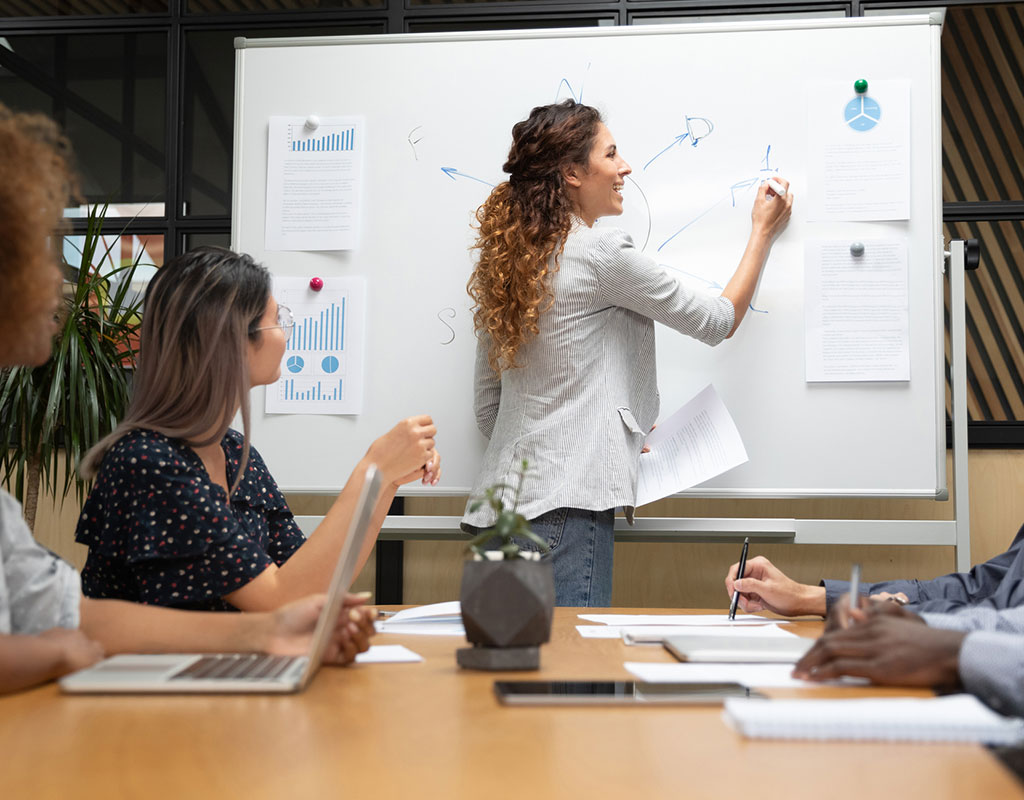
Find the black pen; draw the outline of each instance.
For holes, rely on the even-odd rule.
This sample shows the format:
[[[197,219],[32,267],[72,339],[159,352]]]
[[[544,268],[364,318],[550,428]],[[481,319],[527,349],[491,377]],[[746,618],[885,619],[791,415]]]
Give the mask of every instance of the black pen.
[[[737,578],[744,578],[745,568],[749,543],[749,537],[745,537],[738,567]],[[729,620],[733,621],[735,618],[740,593],[735,589],[730,603]]]

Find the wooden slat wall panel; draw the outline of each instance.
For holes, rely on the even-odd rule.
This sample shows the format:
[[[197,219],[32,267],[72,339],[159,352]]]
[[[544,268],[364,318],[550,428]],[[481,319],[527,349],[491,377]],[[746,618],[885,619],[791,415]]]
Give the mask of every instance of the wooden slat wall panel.
[[[944,148],[944,201],[1024,200],[1024,177],[1020,167],[1024,159],[1024,5],[953,7],[948,10],[942,45],[943,140]]]
[[[967,276],[968,412],[971,420],[1004,421],[1024,421],[1024,284],[1024,221],[998,222],[948,222],[945,233],[947,238],[976,238],[981,242],[982,257],[979,270]]]
[[[942,40],[943,145],[943,198],[945,202],[1024,201],[1024,5],[949,7]],[[968,415],[977,421],[1024,421],[1024,277],[1024,221],[987,222],[947,222],[945,234],[948,238],[976,238],[982,242],[981,268],[967,277]]]

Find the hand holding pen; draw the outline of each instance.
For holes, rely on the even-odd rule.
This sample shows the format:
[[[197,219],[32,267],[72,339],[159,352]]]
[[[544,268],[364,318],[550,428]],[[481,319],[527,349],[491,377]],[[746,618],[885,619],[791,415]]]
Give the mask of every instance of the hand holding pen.
[[[746,563],[749,544],[749,537],[745,537],[741,553],[737,574],[738,578],[743,578],[745,574]],[[728,620],[733,621],[735,617],[740,594],[739,590],[734,590],[731,600]]]

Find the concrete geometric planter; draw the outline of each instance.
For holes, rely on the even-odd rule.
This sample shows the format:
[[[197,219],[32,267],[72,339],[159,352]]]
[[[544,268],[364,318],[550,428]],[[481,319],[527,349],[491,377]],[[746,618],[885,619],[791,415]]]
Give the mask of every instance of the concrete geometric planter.
[[[539,645],[549,641],[555,597],[552,566],[550,562],[517,559],[469,561],[464,564],[460,596],[462,618],[468,641],[474,646],[457,651],[457,661],[462,667],[495,670],[539,668]]]

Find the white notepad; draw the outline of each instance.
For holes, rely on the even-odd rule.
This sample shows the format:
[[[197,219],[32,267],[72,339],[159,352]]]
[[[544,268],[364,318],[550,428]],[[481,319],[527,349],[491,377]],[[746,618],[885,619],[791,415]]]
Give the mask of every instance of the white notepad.
[[[726,700],[723,715],[725,722],[747,738],[940,742],[974,742],[994,744],[1010,744],[1024,740],[1024,719],[1004,717],[991,710],[970,694],[959,694],[940,698],[917,698],[822,700],[752,700],[736,698]]]

